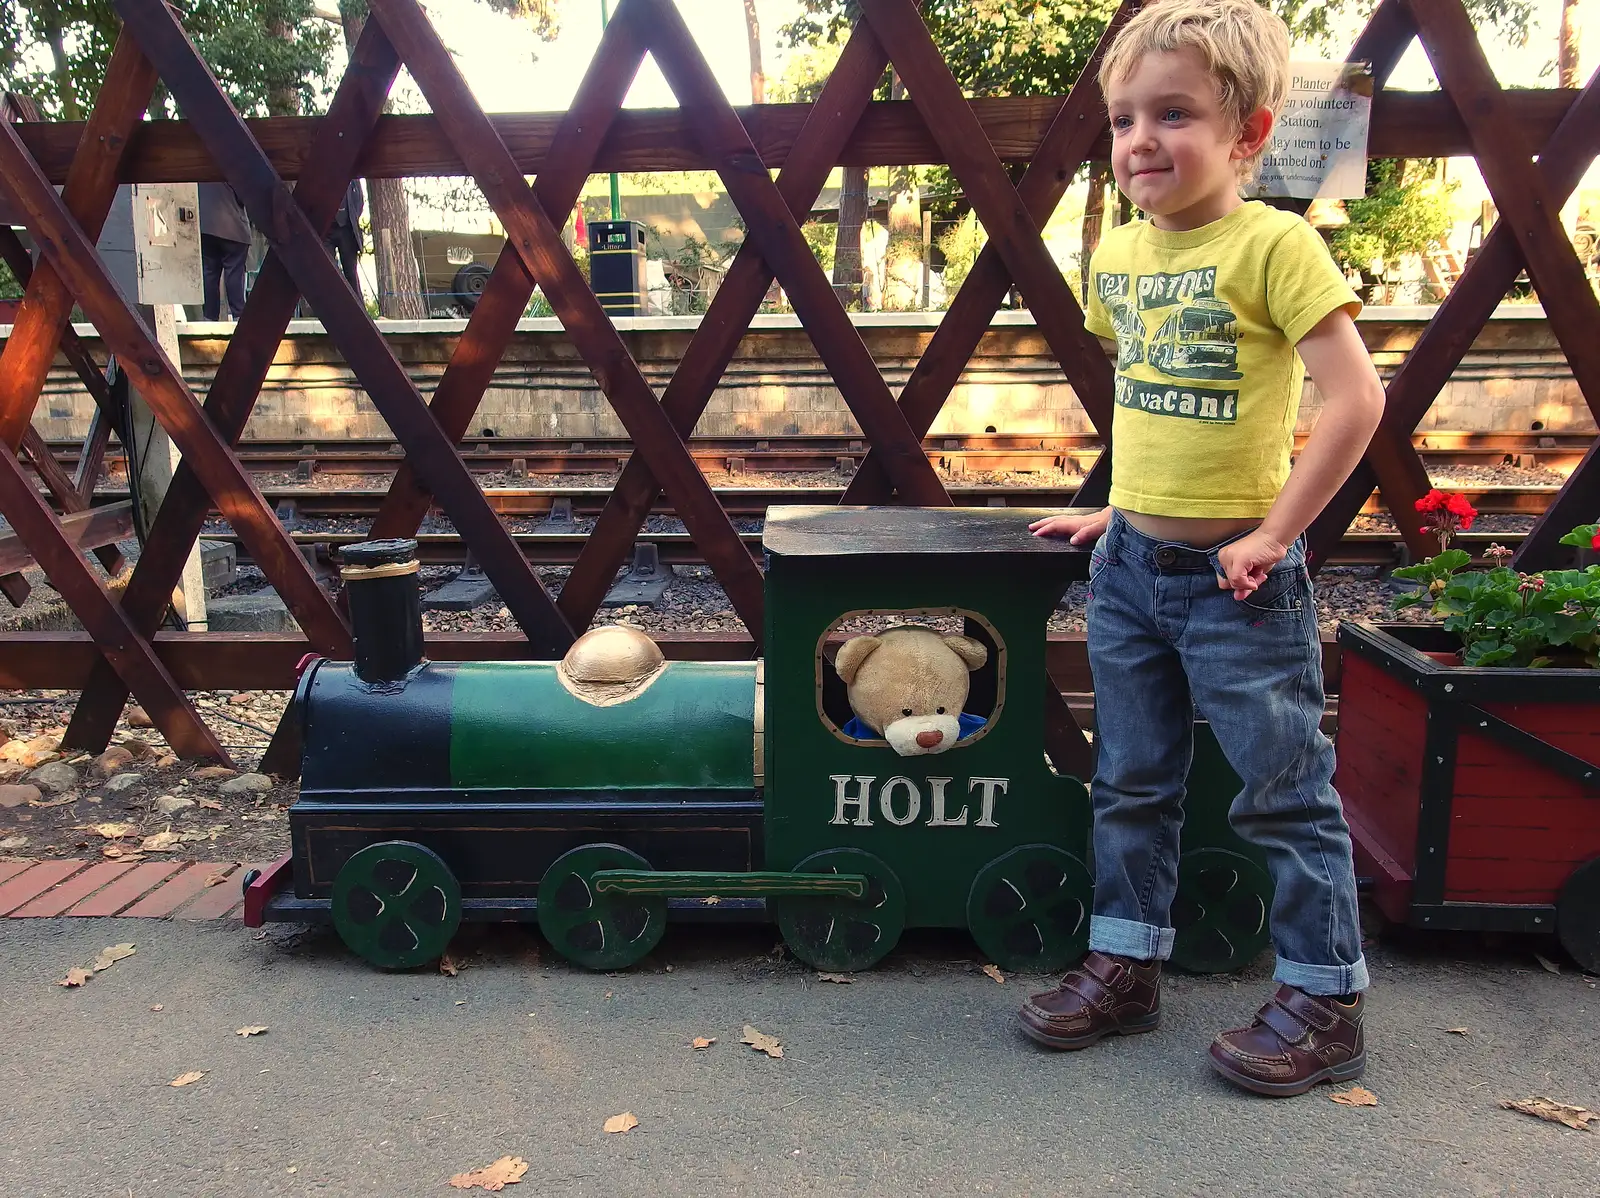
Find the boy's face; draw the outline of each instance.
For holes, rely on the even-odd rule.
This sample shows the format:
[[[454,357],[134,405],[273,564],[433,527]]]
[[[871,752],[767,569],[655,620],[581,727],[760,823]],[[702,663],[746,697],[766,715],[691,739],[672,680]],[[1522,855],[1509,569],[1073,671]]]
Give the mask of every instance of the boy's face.
[[[1222,108],[1216,83],[1196,50],[1144,54],[1127,76],[1108,85],[1107,102],[1113,134],[1112,165],[1118,187],[1139,208],[1150,214],[1159,228],[1192,229],[1219,218],[1238,205],[1238,163],[1256,152],[1270,134],[1273,118],[1265,108],[1251,115],[1240,130]]]

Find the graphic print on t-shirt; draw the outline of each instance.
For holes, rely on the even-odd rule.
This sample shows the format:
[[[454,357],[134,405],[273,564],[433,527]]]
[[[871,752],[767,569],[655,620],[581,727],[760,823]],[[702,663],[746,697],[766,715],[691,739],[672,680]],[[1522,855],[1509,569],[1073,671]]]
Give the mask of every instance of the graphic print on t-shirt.
[[[1139,275],[1096,273],[1096,291],[1117,334],[1118,353],[1114,400],[1118,405],[1151,413],[1205,421],[1231,423],[1237,419],[1238,390],[1178,386],[1130,377],[1123,371],[1142,363],[1170,379],[1234,380],[1243,377],[1237,368],[1237,318],[1228,302],[1215,298],[1216,267],[1207,267],[1180,272]],[[1166,316],[1153,335],[1148,332],[1143,313],[1152,309],[1158,315]]]

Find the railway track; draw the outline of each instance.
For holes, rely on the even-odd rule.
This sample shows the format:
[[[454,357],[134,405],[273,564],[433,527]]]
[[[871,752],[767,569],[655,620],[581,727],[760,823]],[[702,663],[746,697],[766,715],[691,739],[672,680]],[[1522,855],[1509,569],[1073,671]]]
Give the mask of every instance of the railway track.
[[[1347,533],[1330,559],[1332,565],[1387,567],[1400,564],[1403,546],[1396,534],[1382,531]],[[511,536],[533,565],[557,566],[572,565],[588,541],[586,532],[511,532]],[[703,565],[705,560],[686,532],[640,531],[635,542],[655,544],[662,562],[674,565]],[[419,561],[429,566],[459,566],[465,563],[466,549],[458,534],[451,532],[425,532],[417,534]],[[364,531],[343,532],[295,530],[289,535],[309,553],[324,545],[333,554],[346,545],[368,539]],[[1522,539],[1520,534],[1503,532],[1457,533],[1452,544],[1479,556],[1494,541],[1513,549]],[[204,538],[234,544],[240,565],[252,564],[247,548],[237,533],[205,531]],[[762,559],[761,533],[744,531],[738,535],[756,560]]]
[[[1078,472],[1091,466],[1102,446],[1093,434],[1032,435],[985,433],[925,437],[924,447],[931,461],[953,471]],[[866,456],[868,446],[862,438],[842,436],[692,438],[688,448],[703,469],[736,473],[747,471],[813,471],[855,466]],[[1594,436],[1583,433],[1532,432],[1465,433],[1432,431],[1412,438],[1419,453],[1432,465],[1507,465],[1570,470],[1589,448]],[[511,474],[602,473],[616,470],[633,450],[628,439],[573,440],[549,438],[476,437],[466,438],[460,447],[469,467],[478,472]],[[318,474],[390,474],[405,460],[402,448],[392,440],[243,440],[237,450],[246,465],[258,472],[295,473],[308,482]],[[76,442],[51,442],[52,451],[68,472],[75,468],[80,447]],[[119,450],[107,453],[106,467],[113,477],[126,469]]]
[[[611,495],[609,487],[533,487],[485,488],[483,492],[495,511],[505,517],[598,516]],[[281,515],[296,518],[370,517],[376,514],[385,496],[385,490],[327,489],[296,487],[266,487],[262,493]],[[761,517],[770,506],[792,504],[838,504],[844,495],[843,486],[721,486],[712,488],[725,511],[732,517]],[[1060,508],[1070,505],[1076,494],[1075,486],[955,485],[946,488],[955,506],[1030,507]],[[1539,515],[1559,488],[1551,484],[1451,488],[1467,498],[1481,514]],[[674,511],[670,502],[658,495],[652,514],[672,516]],[[1375,515],[1387,509],[1377,492],[1362,512]],[[127,495],[110,490],[96,495],[97,501],[112,502]]]

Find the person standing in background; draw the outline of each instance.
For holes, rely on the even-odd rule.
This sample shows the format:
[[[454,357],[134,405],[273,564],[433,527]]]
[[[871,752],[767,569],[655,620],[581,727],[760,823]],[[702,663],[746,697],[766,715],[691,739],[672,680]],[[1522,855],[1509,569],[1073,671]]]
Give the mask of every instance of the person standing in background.
[[[221,319],[222,290],[225,283],[230,318],[237,322],[244,306],[246,260],[252,237],[250,223],[243,205],[230,185],[220,182],[199,184],[199,209],[203,278],[203,319],[213,321]]]
[[[364,209],[364,200],[359,180],[352,180],[348,186],[345,198],[326,235],[326,243],[335,255],[350,286],[358,299],[363,298],[357,268],[362,242],[360,219]]]

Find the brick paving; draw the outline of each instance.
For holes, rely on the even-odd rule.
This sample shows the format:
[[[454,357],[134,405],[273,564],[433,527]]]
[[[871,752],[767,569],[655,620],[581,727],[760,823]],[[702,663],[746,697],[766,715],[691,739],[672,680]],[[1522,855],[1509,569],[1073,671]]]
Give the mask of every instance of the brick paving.
[[[241,878],[251,866],[234,862],[145,862],[138,864],[76,860],[0,860],[0,917],[25,918],[56,917],[129,917],[194,919],[237,918],[242,914]]]

